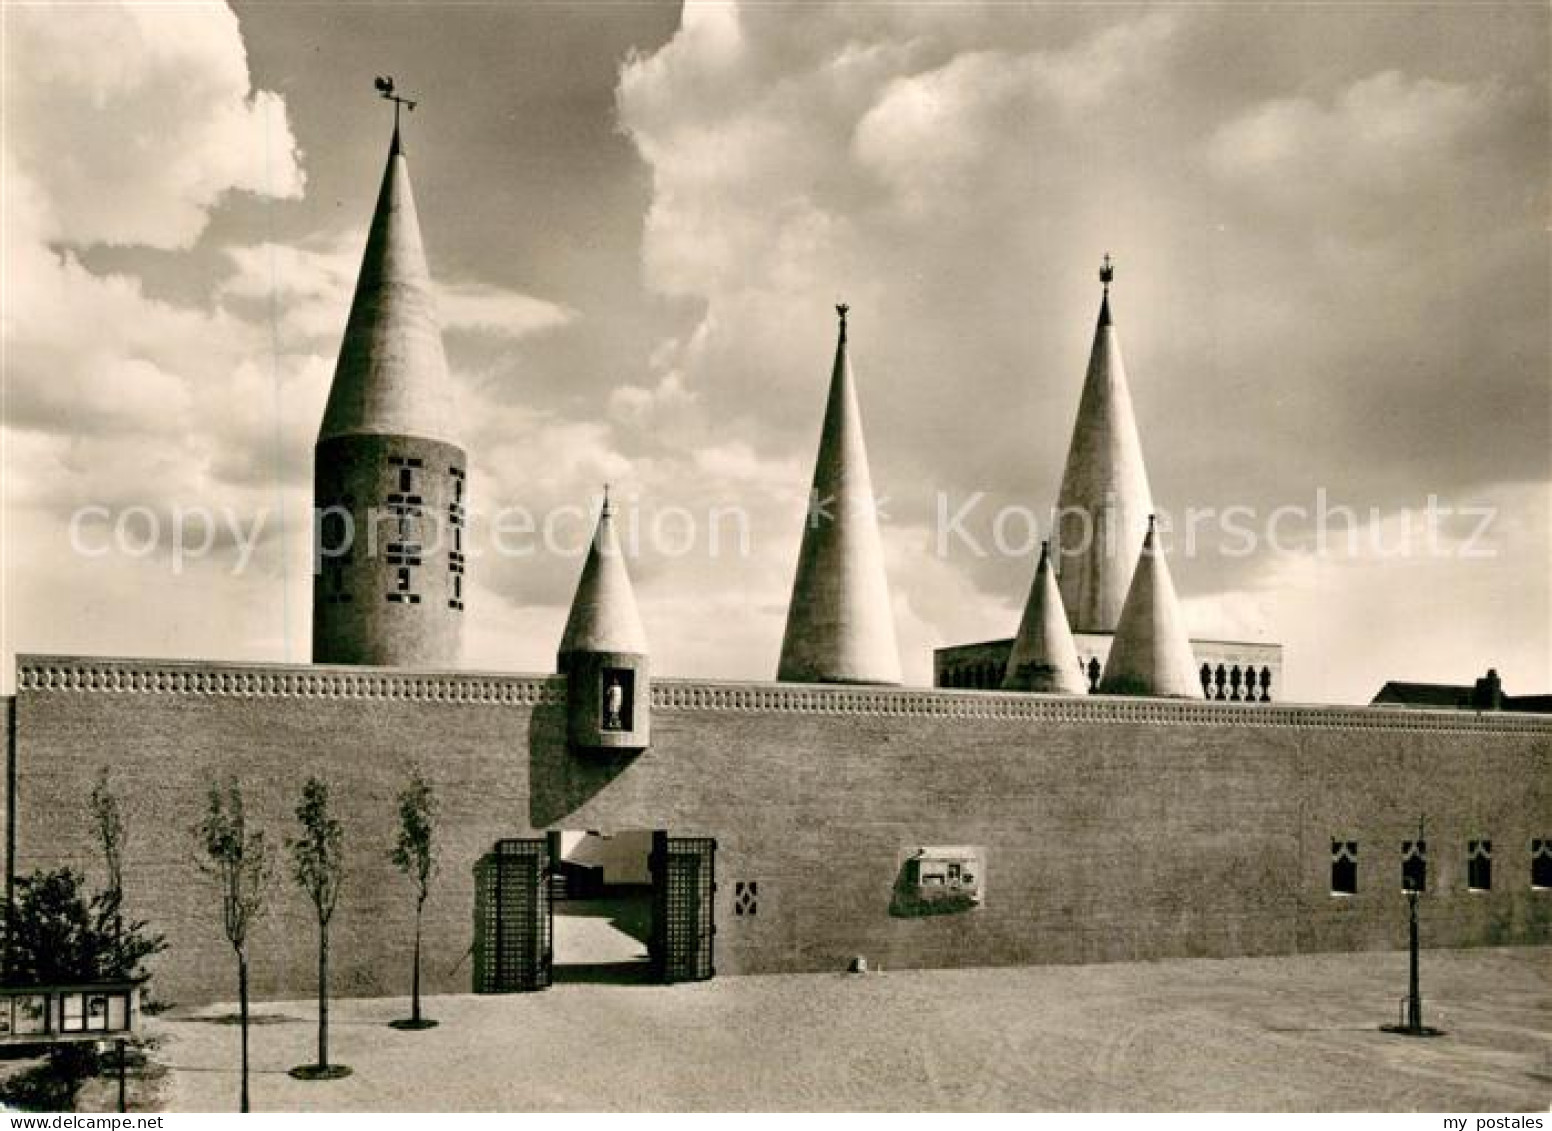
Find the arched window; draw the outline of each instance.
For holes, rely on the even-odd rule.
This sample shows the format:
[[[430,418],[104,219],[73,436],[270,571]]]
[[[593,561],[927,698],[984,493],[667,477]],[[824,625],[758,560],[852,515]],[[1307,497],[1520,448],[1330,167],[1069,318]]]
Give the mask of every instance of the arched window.
[[[1472,891],[1490,891],[1492,886],[1492,842],[1486,839],[1468,840],[1467,859],[1467,888]]]
[[[1358,842],[1332,839],[1331,844],[1331,894],[1336,895],[1357,895],[1357,862]]]

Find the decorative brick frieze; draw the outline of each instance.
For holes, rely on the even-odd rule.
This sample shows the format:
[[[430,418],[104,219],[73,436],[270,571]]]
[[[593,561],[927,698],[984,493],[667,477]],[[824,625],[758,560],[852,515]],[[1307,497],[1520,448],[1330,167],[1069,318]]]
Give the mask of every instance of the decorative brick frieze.
[[[1066,723],[1137,723],[1180,726],[1552,734],[1552,716],[1310,705],[1242,704],[1099,696],[1071,697],[959,690],[667,680],[653,681],[652,708],[663,711],[939,718]],[[562,677],[287,665],[25,656],[18,659],[19,692],[97,692],[337,699],[374,699],[538,705],[565,702]]]

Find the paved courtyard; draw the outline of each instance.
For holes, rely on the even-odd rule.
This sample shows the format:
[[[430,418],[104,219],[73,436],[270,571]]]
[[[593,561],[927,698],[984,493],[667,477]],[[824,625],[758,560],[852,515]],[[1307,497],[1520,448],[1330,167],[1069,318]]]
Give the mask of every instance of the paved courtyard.
[[[1546,1110],[1552,1099],[1552,948],[1424,952],[1425,1020],[1449,1031],[1443,1038],[1418,1040],[1385,1035],[1376,1026],[1394,1018],[1407,978],[1404,952],[1085,966],[742,977],[669,987],[579,981],[527,996],[436,996],[427,1005],[442,1027],[417,1034],[391,1030],[386,1022],[407,1012],[404,1000],[340,1000],[333,1005],[332,1051],[355,1075],[329,1084],[295,1082],[285,1069],[310,1059],[314,1037],[313,1003],[266,1003],[253,1033],[256,1110],[1054,1110]],[[225,1007],[168,1014],[152,1022],[169,1075],[168,1108],[174,1111],[233,1110],[236,1097],[237,1027],[217,1020],[231,1011]]]

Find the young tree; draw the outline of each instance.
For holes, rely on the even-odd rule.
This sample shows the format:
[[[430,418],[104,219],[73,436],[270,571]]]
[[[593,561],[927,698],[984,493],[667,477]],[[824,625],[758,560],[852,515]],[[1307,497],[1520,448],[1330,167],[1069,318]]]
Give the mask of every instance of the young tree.
[[[415,893],[415,922],[412,976],[412,1010],[410,1019],[392,1022],[393,1027],[404,1029],[420,1029],[434,1027],[438,1022],[422,1018],[420,987],[423,908],[429,894],[430,883],[438,867],[435,839],[439,810],[439,804],[431,786],[417,767],[398,797],[399,825],[397,841],[390,855],[391,861],[411,880]]]
[[[237,957],[241,1039],[241,1112],[249,1112],[249,931],[263,912],[266,890],[274,870],[270,848],[261,831],[248,831],[242,794],[234,781],[224,790],[211,786],[206,816],[195,831],[202,849],[201,868],[217,882],[222,898],[224,931]]]
[[[124,899],[123,876],[123,857],[128,835],[119,801],[111,786],[110,767],[103,765],[90,795],[89,806],[104,859],[106,876],[106,885],[102,893],[112,917],[116,938],[122,931],[122,911]]]
[[[100,769],[90,797],[90,809],[96,828],[98,839],[104,855],[107,880],[105,893],[115,905],[121,906],[123,899],[123,878],[122,863],[124,847],[127,841],[127,831],[118,799],[111,787],[110,768],[104,764]]]
[[[344,876],[343,826],[331,813],[328,786],[315,777],[310,777],[304,786],[296,815],[302,830],[301,835],[289,841],[294,879],[314,903],[319,929],[318,997],[319,1001],[318,1053],[316,1064],[295,1067],[290,1073],[300,1079],[331,1079],[349,1075],[349,1067],[328,1064],[328,931]]]

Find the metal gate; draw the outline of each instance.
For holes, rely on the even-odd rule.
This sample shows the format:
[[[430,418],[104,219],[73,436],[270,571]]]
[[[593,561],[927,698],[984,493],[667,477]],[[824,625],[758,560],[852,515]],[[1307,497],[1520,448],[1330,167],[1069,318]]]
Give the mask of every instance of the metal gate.
[[[715,840],[710,838],[672,837],[659,831],[654,834],[651,862],[654,890],[654,911],[650,952],[656,977],[665,982],[704,980],[714,976],[714,905],[716,888],[714,870]]]
[[[550,885],[551,855],[547,838],[500,840],[481,864],[478,886],[475,982],[476,992],[494,993],[545,989],[550,985],[553,960],[553,923]]]

